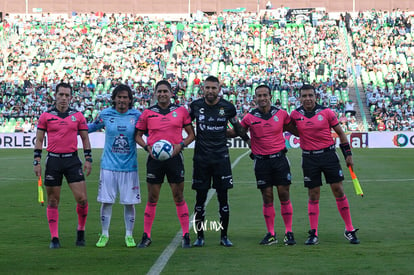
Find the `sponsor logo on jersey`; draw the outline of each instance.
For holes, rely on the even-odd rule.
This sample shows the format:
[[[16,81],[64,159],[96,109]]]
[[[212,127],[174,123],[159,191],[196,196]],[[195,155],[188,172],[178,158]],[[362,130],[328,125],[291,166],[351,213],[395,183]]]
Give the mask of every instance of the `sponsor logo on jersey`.
[[[121,131],[119,132],[123,131],[127,131],[127,126],[124,126],[120,125],[118,126],[117,127],[118,131]]]
[[[220,131],[224,130],[225,126],[207,126],[207,130],[214,131]]]
[[[128,138],[122,134],[117,137],[116,137],[112,146],[112,152],[117,153],[123,154],[127,154],[130,152],[130,148],[128,140]]]

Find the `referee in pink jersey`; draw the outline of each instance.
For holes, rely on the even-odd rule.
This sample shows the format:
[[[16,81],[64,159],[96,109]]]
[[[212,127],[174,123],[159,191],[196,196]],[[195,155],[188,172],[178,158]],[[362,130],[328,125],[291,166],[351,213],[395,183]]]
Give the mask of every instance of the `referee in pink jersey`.
[[[172,193],[176,208],[177,215],[182,229],[182,248],[191,248],[189,230],[189,214],[187,205],[183,195],[184,187],[184,161],[182,150],[193,141],[195,136],[194,131],[189,113],[185,107],[171,103],[172,93],[172,88],[170,83],[164,79],[155,84],[155,94],[158,102],[144,111],[140,117],[136,125],[137,133],[136,131],[135,141],[149,153],[147,160],[147,175],[148,199],[145,210],[144,217],[144,231],[141,242],[136,246],[139,248],[146,248],[152,243],[151,236],[152,225],[155,218],[156,208],[162,184],[166,175],[171,188]],[[156,160],[151,153],[153,144],[157,141],[162,139],[169,141],[174,147],[173,153],[171,158],[163,161]],[[145,133],[149,134],[146,141],[142,138]],[[183,128],[188,135],[183,139]]]
[[[274,227],[275,223],[275,212],[274,203],[273,186],[276,186],[280,203],[280,212],[284,222],[285,228],[284,245],[295,245],[296,243],[292,229],[292,222],[293,210],[290,198],[290,190],[291,178],[290,165],[286,155],[287,151],[283,131],[288,130],[296,134],[296,130],[292,123],[288,113],[284,110],[271,105],[271,90],[269,86],[265,85],[258,85],[255,90],[255,98],[258,107],[253,109],[242,119],[241,124],[245,129],[250,131],[251,147],[257,186],[260,190],[262,194],[263,204],[263,213],[267,229],[267,233],[260,243],[262,245],[271,245],[277,243],[277,240]]]
[[[47,153],[44,181],[47,193],[47,216],[51,237],[51,241],[49,247],[53,249],[60,248],[58,229],[59,215],[58,208],[63,177],[64,175],[77,203],[76,209],[78,216],[78,220],[76,246],[85,246],[85,227],[88,210],[88,206],[84,170],[88,176],[91,172],[92,160],[91,147],[88,134],[88,127],[85,118],[82,113],[75,110],[70,107],[70,103],[72,96],[72,87],[66,83],[61,83],[56,86],[55,99],[55,106],[51,109],[40,116],[37,129],[34,153],[34,171],[36,176],[40,178],[42,170],[41,167],[42,145],[47,132]],[[83,145],[85,161],[82,168],[82,163],[78,156],[77,149],[77,138],[79,132]]]
[[[305,84],[300,89],[300,95],[301,107],[291,112],[291,119],[296,125],[300,139],[300,146],[302,150],[302,166],[304,178],[304,184],[308,189],[308,213],[310,225],[309,236],[305,243],[307,245],[315,245],[319,243],[318,232],[319,205],[320,189],[322,182],[321,173],[323,173],[327,182],[330,186],[333,194],[336,199],[337,208],[345,224],[345,229],[344,236],[352,244],[360,244],[356,234],[357,229],[353,227],[348,201],[344,191],[342,182],[344,178],[343,172],[335,148],[335,144],[332,137],[331,128],[336,132],[340,140],[340,147],[345,159],[347,166],[353,166],[352,154],[348,140],[339,123],[335,113],[330,109],[317,104],[315,89],[312,85]]]

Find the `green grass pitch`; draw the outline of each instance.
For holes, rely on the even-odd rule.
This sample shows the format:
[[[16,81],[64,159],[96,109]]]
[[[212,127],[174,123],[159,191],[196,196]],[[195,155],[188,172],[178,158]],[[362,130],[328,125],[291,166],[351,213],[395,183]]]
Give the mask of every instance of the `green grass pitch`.
[[[333,274],[410,274],[414,269],[413,255],[414,249],[414,205],[412,197],[414,188],[413,149],[353,149],[355,170],[364,191],[363,199],[355,194],[349,172],[345,170],[346,179],[344,185],[351,209],[354,226],[360,229],[358,235],[361,245],[350,245],[343,235],[344,225],[337,210],[335,200],[328,186],[324,185],[321,190],[319,229],[320,245],[309,247],[304,245],[309,227],[307,212],[307,191],[303,186],[300,155],[300,149],[292,149],[288,152],[293,176],[293,183],[291,187],[291,199],[293,206],[293,228],[298,245],[286,248],[283,244],[284,227],[278,200],[275,201],[276,215],[275,226],[279,241],[277,245],[263,247],[258,244],[266,232],[262,211],[261,194],[256,188],[252,161],[245,155],[233,169],[234,187],[229,193],[231,215],[230,219],[229,236],[235,245],[231,249],[219,246],[220,233],[213,230],[206,231],[206,245],[202,248],[183,249],[178,247],[163,269],[162,274]],[[94,246],[100,232],[99,205],[96,200],[101,150],[94,150],[93,173],[87,178],[89,205],[85,248],[75,247],[75,237],[77,220],[74,200],[68,186],[64,183],[61,196],[59,229],[62,249],[51,251],[48,247],[50,237],[46,217],[46,206],[41,207],[37,201],[37,182],[32,169],[32,150],[20,149],[7,149],[0,152],[0,274],[38,274],[42,273],[69,274],[146,274],[180,229],[170,189],[167,183],[162,188],[152,232],[152,245],[146,249],[127,249],[124,244],[123,208],[118,204],[114,206],[108,247],[99,249]],[[145,178],[145,153],[139,149],[139,170],[143,202],[136,207],[135,240],[139,242],[143,229],[143,214],[147,197]],[[193,212],[195,193],[191,188],[192,160],[193,150],[185,149],[186,168],[185,197],[191,214]],[[218,221],[218,201],[214,195],[207,207],[207,221]],[[231,152],[232,163],[247,150],[234,148]],[[190,229],[191,239],[195,239],[194,231]]]

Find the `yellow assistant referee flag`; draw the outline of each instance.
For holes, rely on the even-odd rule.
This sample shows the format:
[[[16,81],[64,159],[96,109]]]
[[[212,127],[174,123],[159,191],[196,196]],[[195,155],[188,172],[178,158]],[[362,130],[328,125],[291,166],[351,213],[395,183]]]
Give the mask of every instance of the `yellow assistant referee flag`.
[[[358,179],[351,166],[349,166],[349,169],[353,183],[355,191],[357,195],[361,195],[362,198],[363,196],[363,192]]]
[[[44,193],[43,191],[42,180],[41,176],[39,176],[38,181],[38,201],[43,207],[44,203]]]

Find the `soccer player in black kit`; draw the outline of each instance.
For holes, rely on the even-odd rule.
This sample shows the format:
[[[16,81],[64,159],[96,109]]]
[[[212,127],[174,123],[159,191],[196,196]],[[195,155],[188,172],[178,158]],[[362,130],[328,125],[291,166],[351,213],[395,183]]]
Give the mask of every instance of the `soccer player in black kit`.
[[[237,119],[235,106],[219,96],[220,88],[219,79],[214,76],[210,76],[205,79],[203,86],[203,97],[192,102],[190,106],[190,115],[192,120],[196,119],[196,140],[193,161],[193,180],[192,187],[196,192],[195,217],[195,225],[197,232],[197,239],[194,244],[195,248],[204,246],[204,234],[202,226],[205,215],[205,204],[208,192],[211,187],[211,178],[213,179],[213,183],[212,187],[216,190],[219,206],[220,222],[222,227],[220,244],[226,247],[234,246],[227,236],[229,220],[228,189],[233,188],[233,181],[226,135],[228,122],[232,124],[236,133],[243,138],[246,142],[250,142],[249,138]]]

